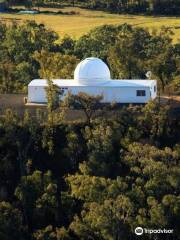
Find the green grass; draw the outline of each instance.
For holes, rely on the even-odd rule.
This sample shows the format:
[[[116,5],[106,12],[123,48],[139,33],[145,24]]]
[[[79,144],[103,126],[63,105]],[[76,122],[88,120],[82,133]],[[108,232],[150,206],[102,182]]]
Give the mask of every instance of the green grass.
[[[78,38],[87,32],[94,27],[106,24],[120,24],[127,23],[139,27],[144,27],[150,30],[155,29],[159,29],[163,26],[170,27],[174,34],[173,38],[176,43],[180,37],[180,17],[153,17],[149,16],[129,15],[122,15],[106,13],[101,11],[95,11],[69,7],[70,8],[54,9],[44,8],[41,10],[47,10],[55,12],[60,10],[66,12],[70,11],[74,11],[79,14],[71,15],[62,15],[44,14],[30,15],[10,14],[6,14],[0,13],[0,20],[6,21],[10,21],[12,19],[16,19],[20,22],[24,20],[34,20],[40,23],[44,23],[48,28],[52,29],[57,32],[61,37],[67,34],[74,38]]]

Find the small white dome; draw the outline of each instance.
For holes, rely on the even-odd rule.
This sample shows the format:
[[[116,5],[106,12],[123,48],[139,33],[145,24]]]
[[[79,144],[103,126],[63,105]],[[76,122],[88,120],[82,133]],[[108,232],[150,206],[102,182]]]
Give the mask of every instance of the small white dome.
[[[101,59],[92,57],[91,58],[87,58],[79,63],[76,68],[74,72],[74,80],[75,80],[79,83],[85,85],[96,85],[105,83],[111,79],[110,75],[110,71],[108,67]]]

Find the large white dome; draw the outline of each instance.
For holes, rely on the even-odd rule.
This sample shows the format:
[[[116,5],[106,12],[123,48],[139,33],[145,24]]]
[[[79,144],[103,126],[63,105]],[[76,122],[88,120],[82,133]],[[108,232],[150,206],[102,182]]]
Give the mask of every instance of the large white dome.
[[[93,57],[89,58],[87,58],[79,63],[76,68],[74,72],[74,80],[75,80],[79,83],[85,85],[96,85],[103,84],[110,80],[111,79],[110,75],[110,71],[108,67],[101,59]]]

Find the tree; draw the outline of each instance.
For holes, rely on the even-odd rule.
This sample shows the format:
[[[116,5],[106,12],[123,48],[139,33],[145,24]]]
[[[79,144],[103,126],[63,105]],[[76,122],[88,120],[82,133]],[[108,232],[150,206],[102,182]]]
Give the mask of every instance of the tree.
[[[58,108],[58,107],[60,103],[60,98],[63,93],[59,88],[57,85],[53,84],[53,82],[51,79],[47,79],[48,85],[46,88],[47,104],[48,116],[48,120],[46,124],[45,123],[45,128],[44,128],[42,141],[44,149],[46,146],[48,149],[49,154],[53,154],[53,149],[54,145],[53,143],[53,139],[55,135],[55,123],[63,118],[63,114],[59,114],[54,111]]]
[[[127,223],[131,223],[132,205],[129,199],[122,194],[127,189],[127,185],[124,183],[120,177],[114,180],[101,177],[89,176],[84,174],[79,176],[78,174],[69,176],[66,179],[69,184],[70,184],[72,196],[84,202],[83,208],[80,216],[75,216],[73,221],[70,226],[70,229],[77,234],[77,236],[85,240],[87,236],[97,239],[119,239],[123,238],[128,239],[127,228],[128,230]]]
[[[20,25],[14,22],[6,27],[0,23],[0,41],[1,39],[0,48],[1,53],[0,56],[0,61],[1,65],[0,72],[0,92],[18,92],[25,91],[30,80],[38,77],[38,70],[39,66],[37,62],[34,60],[33,55],[35,51],[41,51],[43,47],[48,50],[50,50],[55,47],[55,41],[58,39],[57,34],[49,30],[47,30],[43,24],[38,24],[32,21],[28,21]]]
[[[166,106],[160,106],[157,102],[151,101],[153,102],[149,102],[143,109],[142,111],[144,116],[140,117],[140,125],[145,127],[143,133],[144,131],[145,136],[149,138],[157,143],[164,142],[165,140],[166,139],[171,138],[171,129],[170,125],[172,124],[171,119],[170,111],[170,107],[168,105]]]
[[[71,223],[70,228],[82,239],[86,239],[86,236],[97,239],[112,240],[128,239],[129,236],[128,231],[128,224],[132,221],[131,217],[133,213],[133,206],[129,198],[122,195],[120,195],[115,199],[111,199],[105,200],[103,204],[99,204],[95,202],[90,203],[85,205],[84,209],[82,213],[81,217],[75,217],[74,222]]]
[[[151,35],[148,31],[141,28],[132,28],[131,26],[124,24],[116,39],[115,45],[111,47],[109,53],[108,62],[112,71],[114,78],[126,78],[130,79],[135,78],[144,78],[147,71],[151,70],[154,78],[157,78],[159,84],[164,92],[165,85],[172,81],[173,77],[177,70],[176,50],[172,44],[171,36],[172,32],[164,28],[163,27],[159,33],[154,32]]]
[[[61,40],[59,45],[59,49],[62,54],[69,55],[73,55],[74,53],[74,49],[76,41],[74,39],[67,35],[65,35]]]
[[[101,105],[100,101],[104,98],[101,95],[93,96],[87,94],[82,92],[80,92],[76,95],[73,95],[70,93],[67,94],[62,103],[61,107],[65,108],[78,109],[83,111],[86,117],[87,123],[90,124],[93,116],[98,109],[101,109]]]
[[[11,93],[14,87],[14,77],[15,65],[13,63],[9,62],[1,62],[0,69],[0,91],[4,93]]]
[[[118,176],[116,179],[112,179],[104,177],[93,176],[87,175],[81,165],[80,167],[80,174],[78,173],[66,177],[66,181],[70,187],[71,193],[71,195],[75,198],[80,200],[84,202],[96,202],[100,204],[104,202],[107,199],[112,199],[117,198],[119,194],[123,194],[127,191],[128,187],[128,186],[125,181],[122,180],[124,179]]]
[[[42,50],[41,52],[37,52],[34,54],[34,58],[39,62],[40,66],[39,74],[41,78],[48,78],[52,79],[63,78],[71,79],[73,76],[73,72],[78,60],[75,56],[63,55],[59,53],[55,53],[46,51],[47,50]]]
[[[115,42],[117,37],[118,32],[121,30],[121,25],[116,27],[117,26],[109,25],[105,25],[103,26],[97,27],[89,32],[89,33],[81,37],[80,38],[80,39],[76,41],[75,45],[74,50],[75,55],[80,59],[86,58],[91,56],[98,57],[107,62],[107,59],[110,46],[114,45]]]
[[[113,77],[118,79],[119,78],[126,78],[130,79],[135,78],[139,78],[144,77],[146,71],[145,67],[147,66],[143,63],[147,60],[146,50],[148,46],[148,42],[150,38],[150,34],[145,30],[141,28],[133,28],[130,26],[126,24],[125,23],[122,27],[121,31],[119,32],[114,46],[110,49],[109,53],[108,62],[113,73]]]
[[[45,1],[46,0],[32,0],[32,4],[33,6],[38,8],[38,12],[40,9],[40,7],[44,5]]]
[[[180,77],[178,76],[176,77],[175,78],[171,83],[170,83],[168,87],[171,89],[174,94],[179,95],[180,95]]]
[[[53,81],[50,79],[47,80],[48,84],[48,87],[47,85],[46,90],[47,102],[48,102],[47,106],[49,114],[58,107],[60,100],[60,96],[62,93],[62,92],[57,85],[53,84]]]
[[[161,28],[161,30],[159,34],[156,33],[156,32],[152,35],[151,39],[152,39],[150,44],[149,46],[150,58],[148,62],[149,67],[159,82],[159,85],[162,89],[164,91],[165,86],[170,83],[173,79],[174,75],[177,70],[176,56],[175,52],[175,48],[172,44],[172,40],[171,36],[174,34],[167,28]]]
[[[57,187],[56,183],[52,179],[52,175],[50,171],[43,173],[39,171],[34,171],[31,175],[23,176],[19,185],[15,190],[15,194],[24,210],[24,216],[30,229],[31,229],[35,226],[43,227],[44,225],[52,223],[57,224],[58,220],[57,212],[58,204],[56,195],[57,191]]]
[[[84,239],[88,236],[100,239],[129,239],[134,233],[135,226],[158,228],[159,225],[171,229],[173,225],[178,229],[177,221],[179,210],[179,192],[178,185],[180,180],[179,175],[179,167],[177,163],[179,156],[177,150],[173,151],[169,148],[159,149],[153,146],[134,143],[129,145],[127,151],[121,159],[123,170],[116,179],[111,179],[103,177],[98,177],[87,175],[86,169],[80,165],[81,174],[70,175],[66,179],[70,187],[71,195],[83,203],[81,215],[75,216],[69,228],[79,237]],[[177,235],[179,231],[177,230],[175,234]],[[168,195],[170,193],[173,195]]]
[[[69,240],[72,238],[69,235],[68,231],[63,227],[62,228],[58,228],[52,229],[54,228],[50,225],[48,226],[44,229],[37,230],[33,235],[35,240],[45,240],[43,239],[50,240]]]
[[[21,240],[26,239],[30,239],[27,233],[27,227],[28,226],[24,225],[23,218],[21,211],[19,209],[15,208],[8,202],[0,202],[0,238],[6,240],[10,240],[17,239]]]
[[[115,133],[116,129],[114,129],[106,124],[100,123],[92,127],[86,127],[84,133],[84,137],[86,141],[87,149],[87,158],[86,163],[85,161],[81,167],[82,167],[86,170],[86,174],[91,175],[99,176],[114,177],[119,169],[120,165],[119,164],[119,151],[117,154],[116,149],[120,147],[118,143],[116,141],[116,136],[118,139],[118,136],[119,132]]]

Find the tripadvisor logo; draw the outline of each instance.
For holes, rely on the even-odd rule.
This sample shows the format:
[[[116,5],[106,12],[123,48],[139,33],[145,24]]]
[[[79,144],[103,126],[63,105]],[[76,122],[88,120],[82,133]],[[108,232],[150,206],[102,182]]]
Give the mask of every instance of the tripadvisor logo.
[[[141,227],[137,227],[135,230],[135,234],[138,235],[142,235],[143,233],[143,228]]]
[[[136,235],[149,234],[172,234],[174,230],[172,229],[150,229],[144,228],[144,229],[141,227],[136,227],[135,229],[135,233]]]

